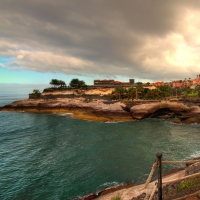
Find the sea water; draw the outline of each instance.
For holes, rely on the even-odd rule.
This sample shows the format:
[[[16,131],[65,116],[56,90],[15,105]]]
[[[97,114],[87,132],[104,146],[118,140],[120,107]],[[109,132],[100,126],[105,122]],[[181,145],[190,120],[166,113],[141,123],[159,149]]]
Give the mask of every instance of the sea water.
[[[54,114],[16,112],[6,112],[0,112],[0,199],[5,200],[39,199],[44,200],[65,199],[76,199],[85,195],[96,192],[106,188],[115,186],[130,182],[136,183],[140,183],[145,181],[156,158],[155,154],[162,151],[164,160],[176,160],[189,159],[200,156],[200,125],[178,125],[166,120],[150,119],[139,121],[112,123],[98,122],[76,119],[70,114],[62,115]],[[9,96],[7,100],[5,96],[0,98],[1,105],[17,98]],[[168,170],[171,167],[164,167],[164,171]]]

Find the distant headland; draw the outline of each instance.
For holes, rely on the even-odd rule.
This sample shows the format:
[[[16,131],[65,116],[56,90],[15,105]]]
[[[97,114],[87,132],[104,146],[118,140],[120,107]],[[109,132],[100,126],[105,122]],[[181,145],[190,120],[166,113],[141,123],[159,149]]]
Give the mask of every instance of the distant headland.
[[[46,88],[42,93],[36,89],[29,95],[29,99],[16,101],[12,103],[0,108],[1,111],[14,111],[37,112],[71,113],[73,113],[74,118],[78,118],[101,121],[128,121],[141,120],[145,118],[150,118],[169,119],[176,123],[182,123],[187,124],[196,123],[200,123],[200,92],[199,85],[196,85],[194,89],[183,84],[180,88],[174,87],[171,85],[162,85],[158,86],[146,85],[140,82],[136,83],[131,79],[130,84],[125,86],[112,87],[111,85],[95,86],[87,86],[84,82],[77,79],[72,79],[69,86],[67,87],[64,81],[60,81],[56,79],[52,79],[50,83],[54,87]]]

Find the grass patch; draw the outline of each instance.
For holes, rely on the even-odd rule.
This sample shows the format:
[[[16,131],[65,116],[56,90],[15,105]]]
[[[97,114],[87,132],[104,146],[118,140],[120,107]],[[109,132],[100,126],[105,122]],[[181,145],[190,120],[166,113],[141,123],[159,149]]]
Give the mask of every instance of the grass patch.
[[[187,179],[189,180],[186,180],[180,183],[177,187],[177,192],[181,192],[182,190],[191,188],[200,182],[197,180],[191,179]]]
[[[192,93],[186,95],[189,97],[198,97],[198,93],[196,92]]]
[[[118,196],[114,196],[116,197],[112,197],[111,200],[122,200],[122,197]]]

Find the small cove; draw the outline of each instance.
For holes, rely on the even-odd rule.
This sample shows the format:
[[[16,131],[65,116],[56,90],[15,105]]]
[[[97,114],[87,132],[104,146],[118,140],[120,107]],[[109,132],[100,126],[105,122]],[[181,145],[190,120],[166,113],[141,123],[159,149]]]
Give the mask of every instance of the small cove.
[[[186,159],[200,156],[200,125],[179,125],[173,124],[169,121],[153,119],[147,119],[142,121],[110,123],[74,119],[69,115],[46,114],[40,113],[0,112],[0,155],[1,159],[0,166],[0,195],[1,199],[73,199],[110,187],[129,182],[139,183],[145,181],[155,159],[155,155],[158,151],[162,151],[164,160],[175,160]]]

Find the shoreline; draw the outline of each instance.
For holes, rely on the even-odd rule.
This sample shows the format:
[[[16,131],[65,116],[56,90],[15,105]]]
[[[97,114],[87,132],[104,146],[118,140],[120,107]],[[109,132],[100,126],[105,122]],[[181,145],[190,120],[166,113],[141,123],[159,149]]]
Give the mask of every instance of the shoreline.
[[[84,196],[77,200],[86,200],[99,199],[104,198],[104,195],[109,195],[116,194],[116,192],[121,190],[124,189],[133,188],[145,184],[143,183],[138,184],[131,183],[127,183],[113,187],[110,187],[98,192],[90,194],[86,196]],[[181,167],[179,168],[175,168],[170,170],[166,172],[162,175],[163,178],[166,177],[173,175],[180,172],[181,171],[185,170],[187,168],[185,167]],[[154,181],[157,179],[153,180]]]
[[[185,167],[171,169],[164,174],[162,175],[163,185],[162,184],[163,196],[162,194],[163,199],[169,199],[190,200],[191,197],[196,197],[196,194],[199,198],[200,192],[199,185],[200,177],[200,162],[199,158],[194,158],[193,160],[197,159],[197,163],[191,164]],[[109,188],[95,194],[91,194],[80,199],[78,200],[90,200],[94,199],[101,200],[111,200],[112,198],[119,197],[124,200],[140,200],[145,199],[146,196],[150,196],[151,192],[152,192],[156,182],[158,181],[156,177],[155,179],[150,182],[147,188],[144,187],[146,183],[137,184],[135,185],[131,183],[132,184],[125,184],[120,187],[120,186]],[[184,188],[180,191],[179,192],[180,185],[183,185],[184,183],[188,183],[188,181],[194,181],[194,184]],[[156,200],[158,197],[158,191],[156,191],[153,196],[153,200]]]
[[[57,98],[49,100],[39,99],[32,99],[22,100],[16,101],[3,107],[0,107],[0,111],[12,111],[40,113],[73,113],[73,118],[90,120],[97,121],[110,122],[129,121],[142,120],[146,118],[156,118],[165,120],[170,119],[175,123],[180,124],[191,124],[195,123],[200,124],[200,103],[188,105],[182,102],[160,101],[146,101],[148,100],[140,101],[107,101],[98,99],[94,99],[90,100],[82,98]]]
[[[4,107],[0,109],[0,113],[2,111],[14,112],[18,112],[37,113],[43,113],[62,114],[67,114],[72,115],[72,118],[79,119],[89,120],[93,121],[106,122],[122,122],[120,121],[129,122],[134,121],[132,117],[130,116],[117,116],[116,114],[108,113],[110,114],[106,113],[98,112],[99,111],[94,112],[93,110],[85,110],[76,108],[56,108],[58,107],[52,108],[40,108],[40,110],[37,108],[26,108],[22,107],[12,108],[4,108]]]

